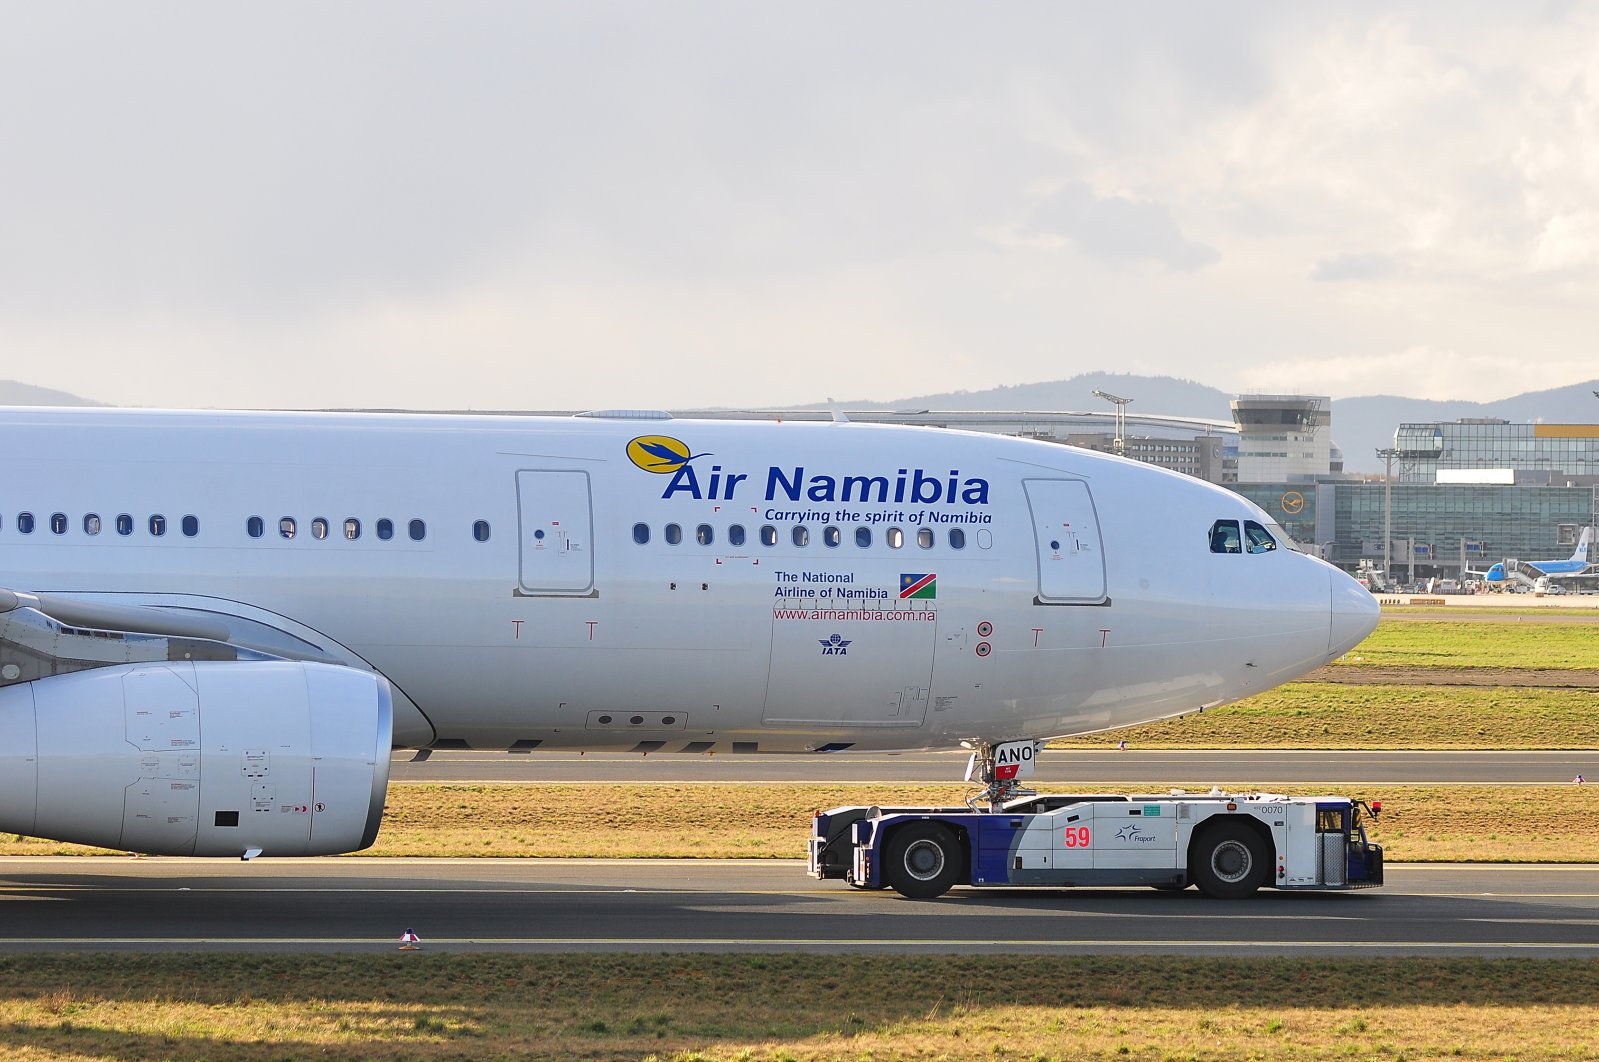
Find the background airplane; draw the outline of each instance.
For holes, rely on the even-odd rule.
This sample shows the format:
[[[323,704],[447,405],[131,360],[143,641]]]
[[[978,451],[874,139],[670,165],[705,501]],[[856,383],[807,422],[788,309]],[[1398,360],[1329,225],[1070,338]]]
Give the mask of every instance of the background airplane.
[[[1575,551],[1569,558],[1541,561],[1518,561],[1517,570],[1530,569],[1534,577],[1565,578],[1584,574],[1590,565],[1589,552],[1595,529],[1590,526],[1582,529]],[[1480,576],[1490,584],[1501,584],[1513,581],[1514,575],[1504,562],[1499,562],[1482,571],[1468,569],[1468,574]],[[1529,577],[1528,582],[1534,582],[1535,578]]]

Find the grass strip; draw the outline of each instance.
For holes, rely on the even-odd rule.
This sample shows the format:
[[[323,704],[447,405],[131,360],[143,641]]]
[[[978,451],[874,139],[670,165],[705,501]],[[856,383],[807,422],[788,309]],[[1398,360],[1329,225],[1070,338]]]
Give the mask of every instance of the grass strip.
[[[464,1059],[468,1058],[746,1060],[953,1058],[1217,1060],[1295,1060],[1491,1058],[1574,1061],[1599,1055],[1599,961],[1518,959],[1412,959],[1374,960],[1037,957],[1011,965],[993,956],[445,955],[424,953],[352,957],[183,955],[23,956],[0,958],[0,1058]]]
[[[1414,604],[1391,604],[1384,601],[1379,605],[1382,618],[1406,621],[1428,621],[1457,617],[1461,615],[1489,618],[1531,617],[1541,619],[1571,619],[1599,622],[1599,609],[1585,605],[1569,604],[1558,606],[1525,605],[1515,606],[1502,606]]]
[[[381,856],[460,857],[802,858],[814,810],[883,800],[888,794],[903,804],[956,804],[966,791],[962,785],[895,787],[891,794],[880,787],[831,784],[738,784],[700,783],[607,786],[599,793],[590,785],[547,783],[531,785],[401,785],[390,788],[389,812],[377,844],[365,854]],[[1599,786],[1489,786],[1381,785],[1350,793],[1342,786],[1278,786],[1218,778],[1217,783],[1243,793],[1261,788],[1292,795],[1313,795],[1328,792],[1384,801],[1385,812],[1370,834],[1394,861],[1599,862]],[[82,853],[97,850],[28,839],[0,844],[0,855]],[[1165,792],[1165,786],[1112,783],[1101,787],[1106,792]]]
[[[891,794],[875,786],[700,784],[607,787],[598,802],[591,786],[551,784],[531,786],[396,786],[390,793],[390,818],[370,854],[396,856],[804,857],[812,812],[829,807],[885,801],[886,795],[906,805],[958,803],[968,790],[963,785],[894,787]],[[1382,800],[1386,810],[1371,834],[1395,861],[1599,862],[1599,787],[1565,785],[1540,787],[1388,785],[1349,795]],[[1165,792],[1168,786],[1111,784],[1101,787],[1108,792]],[[1337,787],[1272,786],[1270,791],[1312,796]],[[1238,780],[1218,779],[1219,784],[1244,792],[1256,788]]]
[[[1238,703],[1187,716],[1110,732],[1059,739],[1051,747],[1110,747],[1125,739],[1132,748],[1230,748],[1367,750],[1404,749],[1463,750],[1599,749],[1599,690],[1527,688],[1501,686],[1349,685],[1334,683],[1293,683]]]
[[[1599,634],[1592,623],[1533,623],[1516,621],[1455,621],[1441,619],[1425,622],[1381,622],[1373,634],[1338,662],[1343,666],[1369,665],[1430,667],[1535,668],[1563,669],[1599,667]]]

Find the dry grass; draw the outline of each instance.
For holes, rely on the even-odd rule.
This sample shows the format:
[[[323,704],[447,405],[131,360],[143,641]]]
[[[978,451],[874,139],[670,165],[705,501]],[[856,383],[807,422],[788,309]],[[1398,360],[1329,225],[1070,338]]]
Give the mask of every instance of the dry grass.
[[[1586,786],[1524,787],[1388,785],[1362,795],[1383,801],[1384,809],[1379,823],[1370,832],[1371,838],[1383,844],[1388,860],[1456,862],[1599,862],[1599,835],[1593,827],[1599,819],[1599,792]]]
[[[498,786],[392,785],[383,832],[371,854],[449,856],[797,857],[803,854],[811,812],[824,807],[886,800],[907,804],[957,803],[967,792],[963,786],[667,784],[590,786],[554,784]],[[1065,744],[1106,747],[1124,738],[1138,748],[1552,749],[1599,748],[1599,690],[1298,683],[1210,712],[1123,731],[1068,740]],[[1389,838],[1395,859],[1506,859],[1503,837],[1517,839],[1517,860],[1599,860],[1599,839],[1560,825],[1573,810],[1599,822],[1594,789],[1388,786],[1385,792],[1407,794],[1409,822],[1427,822],[1425,831],[1394,820]],[[1357,663],[1426,666],[1599,667],[1599,635],[1592,624],[1520,624],[1509,622],[1387,622],[1349,658]],[[82,853],[98,850],[20,837],[0,842],[0,855]],[[1145,784],[1103,786],[1108,791],[1163,788]],[[1255,778],[1241,784],[1270,785],[1271,779]]]
[[[1415,749],[1599,749],[1599,690],[1479,686],[1345,685],[1333,683],[1294,683],[1238,703],[1176,719],[1111,732],[1063,739],[1052,744],[1061,747],[1109,747],[1124,739],[1136,748]]]
[[[869,802],[881,792],[876,786],[711,784],[609,786],[598,796],[591,786],[547,783],[528,785],[401,785],[390,788],[389,815],[372,855],[393,856],[802,858],[814,810]],[[1530,787],[1386,785],[1350,795],[1383,800],[1386,812],[1371,836],[1385,845],[1390,861],[1599,862],[1599,785]],[[958,804],[964,786],[908,786],[895,792],[909,804]],[[94,851],[34,839],[0,844],[0,855]],[[1312,794],[1336,787],[1271,786],[1269,780],[1217,780],[1244,792],[1264,786],[1277,793]],[[1165,787],[1111,782],[1102,788],[1110,792],[1163,792]]]
[[[169,955],[84,957],[28,956],[0,959],[0,1058],[96,1058],[383,1059],[539,1058],[697,1060],[1004,1058],[1010,1059],[1291,1060],[1494,1058],[1577,1060],[1599,1055],[1599,962],[1520,960],[1303,960],[1031,957],[1009,977],[993,957],[811,956],[384,955],[362,957]]]
[[[880,786],[715,784],[608,786],[600,808],[590,787],[550,784],[527,786],[397,786],[390,792],[391,817],[370,855],[706,857],[803,857],[813,810],[872,801]],[[1391,860],[1549,862],[1599,862],[1599,786],[1566,785],[1539,787],[1389,785],[1356,795],[1384,801],[1385,811],[1371,838],[1384,844]],[[964,786],[908,786],[895,792],[907,804],[959,803]],[[1166,787],[1124,784],[1104,785],[1108,792],[1164,791]],[[1314,794],[1327,788],[1271,787],[1292,794]],[[1252,785],[1223,779],[1220,784],[1246,790]]]

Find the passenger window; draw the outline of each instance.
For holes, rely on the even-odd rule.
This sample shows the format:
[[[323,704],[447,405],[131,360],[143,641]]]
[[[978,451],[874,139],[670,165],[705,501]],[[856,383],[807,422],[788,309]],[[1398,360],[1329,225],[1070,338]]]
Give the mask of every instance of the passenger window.
[[[311,531],[314,539],[323,540],[327,538],[329,531],[328,521],[324,518],[319,517],[312,520]]]
[[[20,512],[17,518],[17,525],[18,531],[22,534],[31,534],[35,526],[35,519],[32,513],[28,512]]]
[[[917,531],[917,543],[920,548],[925,549],[930,549],[934,544],[934,533],[931,528],[923,527]]]
[[[778,538],[777,531],[775,527],[771,525],[765,525],[761,528],[760,535],[761,543],[765,546],[770,547],[775,546]]]
[[[264,522],[262,518],[258,516],[251,516],[247,521],[247,534],[252,538],[261,538],[264,533]]]
[[[181,521],[181,527],[183,535],[190,538],[196,537],[198,533],[198,520],[196,516],[192,515],[185,515]]]
[[[958,528],[951,528],[949,532],[949,544],[952,549],[960,550],[964,548],[966,537],[963,529]]]
[[[94,536],[99,534],[101,530],[101,518],[96,514],[89,514],[84,517],[84,532],[88,535]]]
[[[1218,520],[1213,525],[1210,532],[1210,551],[1214,553],[1241,553],[1239,527],[1237,520]]]
[[[808,545],[809,534],[808,529],[805,525],[796,525],[793,530],[791,535],[793,543],[796,547],[804,547]]]
[[[682,540],[682,532],[680,526],[674,523],[670,523],[665,526],[663,536],[667,544],[674,545],[680,544]]]
[[[728,540],[730,545],[736,547],[743,546],[746,540],[746,535],[744,526],[736,524],[730,526],[728,530]]]
[[[420,519],[413,519],[409,522],[408,531],[410,539],[414,541],[421,541],[425,539],[426,531],[425,522]]]
[[[1277,547],[1277,543],[1271,534],[1260,524],[1254,521],[1245,521],[1244,526],[1248,552],[1252,554],[1264,553],[1274,551]]]
[[[869,548],[872,543],[872,533],[870,529],[866,527],[858,527],[855,531],[855,544],[860,548]]]
[[[826,546],[830,548],[835,548],[840,545],[842,538],[840,530],[836,527],[832,526],[827,526],[823,532],[823,541]]]
[[[484,520],[477,520],[473,526],[473,536],[476,541],[481,543],[489,541],[491,534],[490,524]]]
[[[712,544],[714,540],[714,532],[711,526],[707,524],[700,524],[696,530],[696,541],[698,545],[704,546],[708,546]]]
[[[642,545],[648,543],[650,538],[650,529],[648,524],[641,522],[633,524],[633,529],[632,536],[635,543]]]
[[[279,531],[282,538],[287,539],[294,539],[297,528],[296,522],[294,518],[284,517],[279,520]]]
[[[391,520],[387,518],[382,518],[377,521],[376,528],[377,537],[381,540],[386,541],[392,539],[393,533],[393,524]]]
[[[52,533],[61,535],[66,532],[68,524],[68,520],[64,513],[53,513],[50,521]]]
[[[157,514],[150,516],[148,523],[149,533],[155,537],[160,537],[164,535],[166,530],[166,521],[163,515]]]
[[[896,527],[892,527],[887,530],[885,537],[888,546],[893,549],[900,549],[904,544],[904,534],[901,528]]]
[[[361,529],[360,521],[355,518],[346,518],[343,524],[343,529],[344,537],[348,540],[354,541],[360,537]]]
[[[130,514],[120,514],[116,520],[116,530],[119,535],[124,536],[128,536],[132,534],[134,529],[134,521]],[[31,516],[30,518],[30,531],[31,529]]]

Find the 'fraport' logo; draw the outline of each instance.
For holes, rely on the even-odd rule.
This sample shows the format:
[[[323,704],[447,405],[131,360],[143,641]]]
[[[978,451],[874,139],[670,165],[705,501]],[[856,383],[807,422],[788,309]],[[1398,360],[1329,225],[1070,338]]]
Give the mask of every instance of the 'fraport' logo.
[[[840,634],[834,633],[829,639],[819,639],[822,649],[822,655],[833,655],[838,656],[847,655],[847,650],[852,640],[843,638]]]
[[[653,435],[634,438],[627,445],[627,454],[632,463],[644,471],[659,474],[676,473],[696,457],[703,457],[707,454],[693,454],[685,443],[673,437]]]

